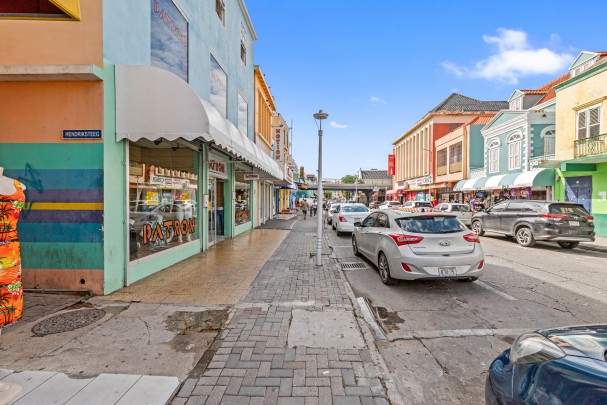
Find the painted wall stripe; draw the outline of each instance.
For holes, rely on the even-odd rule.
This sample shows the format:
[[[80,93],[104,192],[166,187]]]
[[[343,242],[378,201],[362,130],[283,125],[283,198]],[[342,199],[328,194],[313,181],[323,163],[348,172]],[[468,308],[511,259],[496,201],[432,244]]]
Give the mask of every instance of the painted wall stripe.
[[[46,269],[50,268],[57,269],[98,269],[103,268],[103,245],[98,243],[61,243],[52,242],[48,243],[21,243],[22,267],[26,269]]]
[[[27,210],[64,210],[68,211],[73,210],[103,210],[104,204],[102,203],[90,203],[80,202],[76,203],[60,202],[31,202],[27,206]]]
[[[48,189],[39,191],[31,187],[25,191],[26,195],[26,200],[30,202],[103,202],[103,189],[90,189],[86,190],[74,189]]]
[[[95,210],[60,211],[55,211],[40,210],[36,211],[22,211],[21,216],[21,222],[26,223],[97,223],[101,224],[103,221],[103,211]]]
[[[29,164],[33,168],[56,169],[103,169],[103,143],[59,143],[55,144],[45,143],[15,143],[13,144],[3,143],[0,149],[0,160],[5,169],[21,170],[25,170],[25,164]]]
[[[19,238],[21,242],[38,243],[66,243],[102,243],[101,224],[97,223],[31,223],[20,221],[18,226]]]
[[[55,170],[37,169],[33,166],[22,170],[7,169],[5,165],[5,176],[13,178],[18,180],[25,184],[27,188],[32,188],[41,193],[49,189],[70,189],[74,190],[85,189],[103,189],[103,169],[69,170]]]

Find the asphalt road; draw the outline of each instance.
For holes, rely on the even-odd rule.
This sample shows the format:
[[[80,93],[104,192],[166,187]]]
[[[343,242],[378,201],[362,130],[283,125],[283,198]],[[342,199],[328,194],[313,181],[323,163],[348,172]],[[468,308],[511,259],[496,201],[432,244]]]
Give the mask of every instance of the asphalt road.
[[[368,299],[387,337],[388,342],[376,341],[377,346],[405,403],[410,404],[483,404],[486,370],[494,357],[510,346],[515,337],[524,332],[542,328],[579,324],[607,322],[607,254],[579,249],[565,250],[555,244],[539,243],[533,248],[521,248],[514,240],[499,236],[486,235],[480,239],[486,255],[486,273],[477,281],[472,283],[453,281],[425,281],[401,282],[394,286],[383,285],[374,266],[365,259],[366,269],[345,270],[346,276],[356,296]],[[327,228],[334,251],[340,261],[355,261],[350,245],[350,235],[336,237],[335,232]]]

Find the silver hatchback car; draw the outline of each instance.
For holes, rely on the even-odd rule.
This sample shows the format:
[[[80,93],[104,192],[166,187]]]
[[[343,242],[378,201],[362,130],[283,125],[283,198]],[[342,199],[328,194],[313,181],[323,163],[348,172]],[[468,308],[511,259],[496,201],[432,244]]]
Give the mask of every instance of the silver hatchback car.
[[[454,214],[413,212],[406,212],[391,210],[373,212],[362,221],[356,223],[352,238],[353,254],[365,256],[377,266],[383,283],[389,285],[396,284],[399,279],[407,280],[424,279],[459,279],[467,281],[474,281],[483,273],[485,256],[478,235],[470,231]]]

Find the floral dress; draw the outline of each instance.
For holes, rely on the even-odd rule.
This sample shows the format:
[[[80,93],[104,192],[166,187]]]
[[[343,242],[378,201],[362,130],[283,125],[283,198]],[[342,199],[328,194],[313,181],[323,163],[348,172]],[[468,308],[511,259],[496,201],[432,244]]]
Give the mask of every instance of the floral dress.
[[[24,186],[16,180],[14,180],[16,191],[10,195],[0,195],[0,329],[15,322],[21,318],[23,307],[23,292],[21,280],[21,270],[20,247],[17,229],[17,224],[20,212],[24,205],[25,201]]]

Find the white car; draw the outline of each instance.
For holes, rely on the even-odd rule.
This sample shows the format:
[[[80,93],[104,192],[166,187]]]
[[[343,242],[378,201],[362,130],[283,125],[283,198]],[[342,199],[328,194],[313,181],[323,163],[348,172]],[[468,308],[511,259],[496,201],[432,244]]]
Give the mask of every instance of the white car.
[[[327,224],[332,225],[333,217],[336,212],[337,212],[337,208],[342,204],[340,203],[331,203],[327,212],[326,219]]]
[[[379,205],[378,209],[382,210],[387,209],[391,209],[400,207],[402,205],[397,201],[386,201]]]
[[[424,201],[407,201],[401,206],[404,208],[415,208],[432,209],[434,208],[432,202]]]
[[[455,215],[438,212],[407,212],[391,210],[373,212],[362,221],[356,223],[352,238],[352,246],[355,255],[364,255],[378,267],[381,280],[384,284],[391,285],[396,284],[399,279],[407,280],[424,279],[459,279],[465,281],[474,281],[484,273],[485,256],[478,236],[459,221]]]
[[[370,212],[368,208],[364,204],[356,203],[350,204],[340,204],[333,216],[332,223],[332,228],[336,231],[338,236],[345,232],[352,232],[354,229],[354,223],[363,220]]]
[[[472,211],[469,205],[465,204],[457,203],[441,203],[436,206],[435,209],[444,212],[452,213],[456,215],[458,219],[468,226],[471,226]]]

